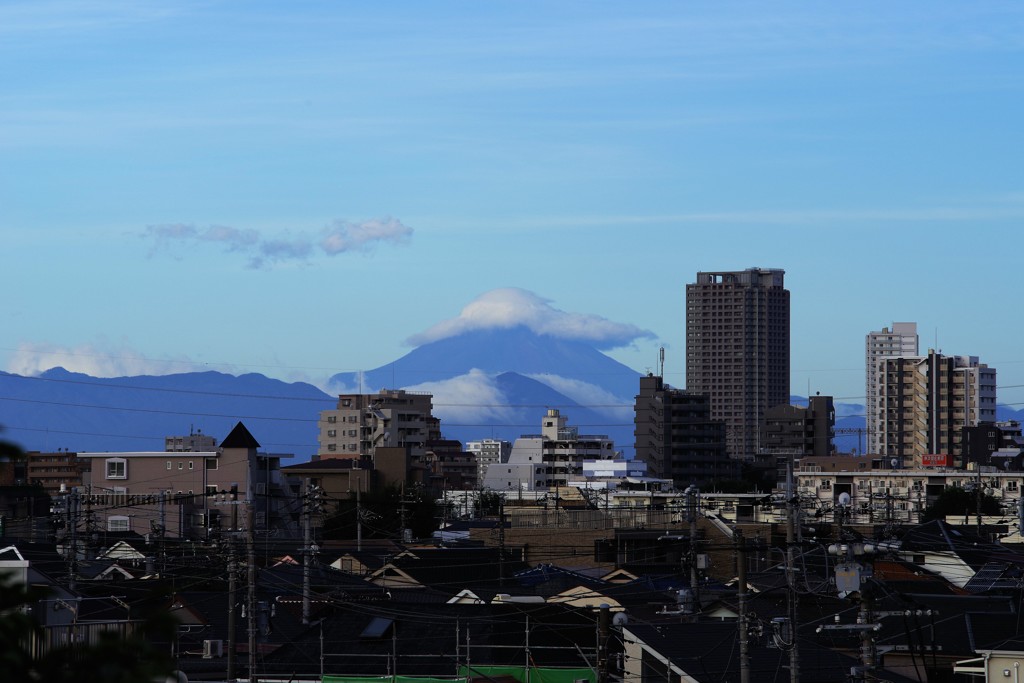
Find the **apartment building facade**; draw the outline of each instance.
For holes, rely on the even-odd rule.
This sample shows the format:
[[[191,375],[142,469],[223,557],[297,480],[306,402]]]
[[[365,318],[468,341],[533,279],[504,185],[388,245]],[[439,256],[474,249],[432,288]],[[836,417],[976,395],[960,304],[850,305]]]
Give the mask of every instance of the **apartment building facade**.
[[[418,460],[425,454],[425,446],[430,437],[432,414],[432,394],[383,389],[375,394],[339,394],[336,409],[321,411],[318,423],[318,458],[372,458],[377,447],[407,447],[414,458]]]
[[[886,358],[895,357],[910,357],[919,355],[919,341],[916,322],[894,322],[890,328],[884,327],[879,331],[870,332],[866,337],[865,348],[865,373],[866,377],[865,394],[865,422],[867,433],[867,454],[878,454],[882,452],[882,442],[881,435],[884,419],[884,412],[880,403],[879,363]]]
[[[497,439],[484,439],[477,441],[470,441],[465,444],[465,450],[474,455],[477,466],[477,480],[481,482],[486,478],[487,470],[490,465],[507,461],[511,451],[512,445],[509,441]]]
[[[835,411],[832,396],[811,396],[807,406],[793,405],[783,405],[772,407],[766,411],[761,442],[762,450],[774,453],[793,453],[796,457],[811,456],[828,456],[834,451]]]
[[[566,487],[570,481],[583,477],[583,460],[608,460],[615,459],[614,442],[605,435],[581,435],[576,427],[568,426],[567,417],[557,409],[548,409],[542,420],[541,434],[523,436],[515,440],[507,462],[489,466],[483,484],[484,488],[494,490],[543,491]]]
[[[672,388],[659,376],[650,374],[640,378],[639,392],[635,398],[634,429],[636,459],[647,464],[647,476],[671,480],[676,488],[682,489],[691,484],[702,486],[712,481],[733,478],[738,474],[736,461],[727,457],[725,422],[711,419],[711,401],[708,394]]]
[[[760,424],[765,411],[772,406],[789,403],[790,392],[790,292],[784,287],[784,270],[753,268],[742,271],[698,272],[695,282],[686,286],[686,390],[709,395],[711,400],[711,419],[725,421],[728,455],[745,460],[753,459],[759,451]]]
[[[982,422],[994,422],[996,413],[996,369],[980,363],[977,356],[947,356],[930,349],[927,356],[885,358],[879,364],[879,401],[883,416],[879,432],[882,455],[896,459],[901,465],[927,454],[960,455],[963,428],[975,426]]]
[[[81,489],[65,495],[64,509],[81,518],[84,524],[98,531],[154,533],[174,538],[204,539],[222,531],[235,531],[247,528],[247,504],[252,505],[254,530],[266,530],[281,523],[275,514],[278,508],[292,497],[280,471],[280,461],[283,455],[258,453],[259,444],[242,424],[238,423],[216,451],[100,452],[79,453],[78,457],[92,464]]]

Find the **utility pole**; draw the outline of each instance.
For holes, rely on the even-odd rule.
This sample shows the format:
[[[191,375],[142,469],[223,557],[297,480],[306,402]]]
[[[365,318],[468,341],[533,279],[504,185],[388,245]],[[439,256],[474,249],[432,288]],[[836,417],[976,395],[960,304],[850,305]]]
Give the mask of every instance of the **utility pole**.
[[[799,662],[797,608],[797,599],[795,569],[795,562],[796,528],[799,509],[799,501],[794,484],[793,467],[793,453],[789,454],[787,465],[787,514],[786,539],[787,543],[786,554],[786,571],[788,591],[788,613],[790,625],[790,644],[789,655],[791,683],[800,683],[799,672]]]
[[[227,671],[226,678],[229,683],[234,682],[236,678],[235,665],[235,658],[237,646],[236,641],[236,606],[237,584],[237,566],[235,558],[234,540],[232,536],[229,540],[228,578],[229,579],[228,622]]]
[[[608,643],[610,631],[610,609],[608,603],[602,603],[600,607],[598,623],[597,683],[608,683],[609,679],[609,672]]]
[[[302,625],[308,625],[310,617],[310,570],[311,538],[310,509],[312,502],[310,495],[310,480],[307,476],[304,480],[304,498],[302,506],[303,540],[303,575],[302,598]]]
[[[748,630],[747,621],[747,589],[745,539],[740,529],[736,529],[734,536],[736,545],[737,573],[738,625],[740,683],[750,683]]]
[[[74,487],[69,495],[68,510],[69,533],[70,539],[70,553],[68,570],[69,572],[69,587],[72,591],[76,589],[76,579],[78,559],[77,536],[79,496],[77,487]]]
[[[981,464],[980,460],[975,463],[977,469],[977,473],[975,486],[976,492],[976,533],[979,538],[982,534],[982,515],[981,511],[983,494],[983,487],[981,473]]]
[[[505,581],[505,527],[504,502],[503,497],[499,502],[499,584],[503,589]]]
[[[356,515],[357,537],[357,551],[361,553],[362,547],[362,523],[363,515],[361,505],[361,481],[360,486],[356,492]]]
[[[247,524],[246,537],[248,570],[247,575],[247,604],[248,626],[248,677],[249,683],[258,683],[256,672],[256,654],[257,608],[255,591],[256,587],[255,552],[255,513],[254,509],[255,503],[250,490],[246,492],[247,503]]]
[[[231,499],[229,503],[231,510],[231,532],[228,537],[229,553],[228,571],[229,579],[228,632],[228,645],[227,680],[232,683],[236,678],[235,666],[236,662],[237,638],[236,632],[237,598],[237,575],[238,569],[235,551],[235,540],[237,531],[238,515],[238,488],[237,483],[232,483],[230,491]],[[163,523],[163,504],[164,497],[161,493],[161,523]]]
[[[697,518],[697,498],[700,490],[691,484],[685,491],[687,508],[687,517],[689,524],[689,554],[690,576],[690,586],[696,610],[700,612],[699,580],[697,562],[697,539],[698,535]]]

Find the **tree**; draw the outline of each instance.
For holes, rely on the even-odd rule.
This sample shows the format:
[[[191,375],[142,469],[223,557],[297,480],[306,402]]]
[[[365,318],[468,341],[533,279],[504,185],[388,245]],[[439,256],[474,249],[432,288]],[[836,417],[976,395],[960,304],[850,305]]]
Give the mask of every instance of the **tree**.
[[[157,643],[170,643],[175,634],[174,618],[164,609],[165,599],[149,603],[150,614],[142,620],[137,629],[125,638],[114,632],[102,633],[94,645],[72,644],[47,650],[36,656],[30,648],[33,634],[42,636],[44,630],[30,615],[28,609],[47,596],[47,590],[22,584],[13,577],[0,574],[0,674],[4,680],[49,683],[137,683],[164,679],[173,671],[173,663],[166,647],[159,647]],[[15,444],[0,440],[0,456],[8,458],[23,458],[25,453]]]
[[[943,519],[947,516],[968,515],[977,514],[977,508],[978,496],[976,492],[959,487],[947,487],[930,506],[925,509],[921,516],[921,522],[927,522],[939,519]],[[1002,515],[1002,510],[998,500],[988,493],[981,493],[981,515]]]

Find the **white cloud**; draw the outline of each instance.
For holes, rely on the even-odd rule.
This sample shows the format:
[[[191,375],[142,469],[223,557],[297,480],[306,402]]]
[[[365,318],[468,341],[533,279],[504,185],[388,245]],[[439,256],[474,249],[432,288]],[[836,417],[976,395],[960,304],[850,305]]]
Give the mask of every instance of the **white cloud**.
[[[624,346],[640,338],[654,338],[653,333],[628,324],[616,323],[596,315],[564,312],[551,306],[550,301],[524,289],[511,287],[495,289],[480,296],[462,309],[458,317],[444,321],[407,340],[410,345],[418,346],[475,330],[500,329],[524,326],[538,334],[593,344],[596,348],[609,349]]]
[[[514,417],[514,410],[508,406],[509,401],[497,386],[495,378],[478,369],[474,369],[466,374],[437,382],[428,382],[407,387],[408,391],[428,392],[433,395],[434,415],[442,419],[442,429],[445,423],[474,424],[500,424]]]
[[[352,223],[345,221],[336,221],[325,230],[320,246],[326,254],[332,255],[348,251],[365,249],[376,242],[404,243],[412,236],[412,229],[406,226],[396,219],[388,217],[383,219],[373,219],[358,223]]]
[[[369,251],[378,243],[402,244],[410,240],[413,230],[397,219],[388,217],[356,222],[338,220],[325,227],[318,238],[305,234],[265,237],[256,230],[217,225],[201,228],[191,224],[180,223],[149,225],[141,235],[154,241],[150,254],[170,249],[179,244],[213,243],[223,245],[226,251],[250,254],[249,267],[260,268],[270,263],[289,261],[306,262],[319,253],[329,256],[356,251]]]
[[[628,422],[632,421],[634,409],[632,400],[628,400],[617,397],[600,386],[574,379],[551,374],[533,374],[528,377],[548,386],[583,406],[600,414]]]
[[[215,369],[231,373],[231,367],[212,368],[209,364],[198,363],[184,358],[174,359],[154,359],[144,357],[126,347],[100,349],[88,344],[72,348],[43,343],[20,343],[8,361],[8,372],[24,376],[35,376],[55,367],[62,367],[68,371],[82,373],[95,377],[116,377],[146,375],[163,375]]]

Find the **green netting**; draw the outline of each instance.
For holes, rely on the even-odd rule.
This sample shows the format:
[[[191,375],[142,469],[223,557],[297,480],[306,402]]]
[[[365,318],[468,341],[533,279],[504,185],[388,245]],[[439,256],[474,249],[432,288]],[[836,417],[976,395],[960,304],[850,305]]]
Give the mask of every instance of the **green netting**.
[[[523,667],[493,666],[474,666],[470,669],[464,666],[460,670],[460,675],[456,678],[419,677],[415,676],[366,676],[360,677],[327,675],[322,678],[322,683],[458,683],[467,680],[471,676],[476,678],[510,676],[523,683],[573,683],[579,680],[585,680],[589,683],[596,683],[596,677],[592,669],[533,668],[529,670],[529,679]]]
[[[443,678],[408,676],[403,675],[397,676],[365,676],[361,677],[325,675],[322,679],[322,683],[458,683],[465,680],[464,678]]]
[[[530,668],[529,673],[529,679],[523,667],[473,666],[471,672],[465,667],[460,667],[460,674],[464,676],[469,675],[480,678],[487,676],[491,677],[510,676],[523,683],[554,683],[573,683],[578,680],[585,680],[589,683],[596,683],[596,677],[592,669],[586,668],[575,669],[555,668]]]

